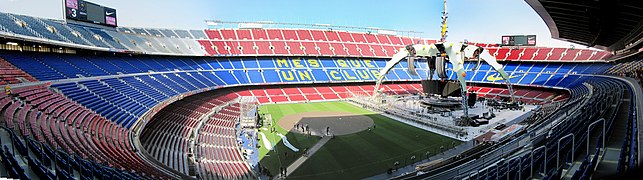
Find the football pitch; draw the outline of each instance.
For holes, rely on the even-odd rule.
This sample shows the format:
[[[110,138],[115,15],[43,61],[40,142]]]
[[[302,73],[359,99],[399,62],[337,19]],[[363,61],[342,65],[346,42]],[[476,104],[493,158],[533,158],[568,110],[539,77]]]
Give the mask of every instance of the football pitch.
[[[259,114],[270,114],[272,118],[271,126],[264,126],[261,130],[269,142],[264,142],[263,137],[260,141],[259,156],[261,166],[267,168],[273,176],[278,175],[280,168],[286,168],[303,155],[303,151],[312,147],[321,140],[321,136],[310,135],[291,130],[289,126],[283,127],[285,123],[280,121],[302,120],[294,123],[301,123],[307,118],[306,124],[311,123],[324,123],[330,121],[320,117],[325,115],[332,116],[337,114],[348,115],[362,119],[369,119],[373,121],[368,126],[367,130],[357,128],[355,132],[336,136],[324,144],[294,171],[289,173],[288,179],[356,179],[365,178],[384,173],[390,168],[395,168],[394,164],[398,162],[400,167],[423,160],[435,154],[440,153],[440,146],[449,149],[462,142],[402,123],[346,102],[318,102],[314,103],[280,104],[261,105]],[[279,135],[284,135],[289,143],[300,151],[297,152],[286,146]],[[299,114],[309,114],[316,113],[316,117],[305,117],[297,116],[297,120],[292,118]],[[263,143],[274,144],[273,150],[268,150]],[[349,116],[337,116],[339,120],[349,121]],[[347,124],[334,124],[337,130]],[[272,133],[268,130],[273,126],[276,132]],[[414,155],[415,159],[411,160]]]

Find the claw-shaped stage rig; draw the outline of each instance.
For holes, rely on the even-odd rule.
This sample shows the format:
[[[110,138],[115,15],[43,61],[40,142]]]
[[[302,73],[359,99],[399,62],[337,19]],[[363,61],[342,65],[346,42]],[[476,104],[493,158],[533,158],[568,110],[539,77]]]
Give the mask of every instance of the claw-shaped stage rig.
[[[387,62],[385,67],[379,71],[380,77],[379,75],[373,96],[376,96],[379,90],[381,84],[384,80],[387,74],[395,65],[399,64],[402,60],[407,59],[409,72],[413,75],[417,75],[415,69],[414,60],[417,58],[427,58],[428,61],[435,61],[435,70],[438,76],[443,79],[447,78],[444,62],[449,61],[453,66],[453,71],[457,74],[457,78],[460,83],[463,108],[465,114],[464,118],[468,118],[467,93],[464,64],[465,58],[483,60],[496,70],[504,80],[510,92],[511,100],[513,102],[515,101],[513,89],[511,83],[510,83],[508,74],[504,72],[502,65],[497,62],[495,57],[490,54],[486,49],[476,46],[463,43],[456,43],[438,42],[438,43],[426,45],[422,44],[408,45],[404,48],[400,48],[399,52],[394,55],[391,60]],[[432,77],[433,71],[431,69],[429,77]]]

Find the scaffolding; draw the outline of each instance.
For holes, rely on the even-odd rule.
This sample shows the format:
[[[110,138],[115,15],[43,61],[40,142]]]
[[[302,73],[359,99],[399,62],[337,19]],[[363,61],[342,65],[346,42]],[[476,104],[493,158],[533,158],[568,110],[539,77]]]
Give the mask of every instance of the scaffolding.
[[[243,128],[253,128],[258,127],[258,101],[256,97],[252,96],[243,96],[238,99],[240,106],[240,126]]]
[[[394,95],[383,92],[377,91],[374,96],[367,93],[355,93],[354,97],[349,99],[349,102],[353,103],[363,108],[384,113],[396,117],[395,120],[401,120],[402,123],[410,122],[420,128],[435,132],[451,137],[458,138],[466,136],[468,132],[465,128],[458,126],[454,120],[454,118],[451,114],[447,115],[438,115],[429,113],[427,109],[422,107],[420,102],[422,101],[421,96],[413,95]]]

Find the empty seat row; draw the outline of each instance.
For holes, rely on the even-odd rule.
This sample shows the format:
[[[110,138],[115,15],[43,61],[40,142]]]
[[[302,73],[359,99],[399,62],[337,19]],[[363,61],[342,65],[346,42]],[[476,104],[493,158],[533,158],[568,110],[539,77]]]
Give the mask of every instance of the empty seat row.
[[[129,131],[82,106],[43,86],[33,86],[24,88],[11,89],[9,94],[0,98],[0,112],[3,112],[4,126],[11,130],[14,135],[24,141],[30,139],[52,149],[59,150],[68,154],[76,156],[86,161],[90,161],[101,165],[129,171],[143,176],[156,177],[166,177],[168,176],[157,171],[155,167],[143,161],[139,156],[130,141],[132,137]],[[69,171],[69,176],[76,176]]]

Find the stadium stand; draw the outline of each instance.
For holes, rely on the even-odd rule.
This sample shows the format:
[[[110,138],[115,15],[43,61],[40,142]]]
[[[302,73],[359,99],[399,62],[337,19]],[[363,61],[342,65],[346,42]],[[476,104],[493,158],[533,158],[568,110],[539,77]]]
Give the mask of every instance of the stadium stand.
[[[129,132],[78,104],[42,86],[33,86],[25,88],[12,89],[9,95],[2,97],[2,107],[6,107],[4,114],[5,131],[12,135],[14,148],[18,148],[21,156],[28,157],[28,150],[41,160],[55,157],[63,160],[57,161],[61,166],[71,170],[73,165],[68,160],[77,159],[75,163],[89,160],[94,164],[90,167],[85,167],[84,171],[92,170],[97,178],[106,175],[111,176],[111,172],[103,170],[108,167],[119,169],[125,168],[141,175],[155,177],[167,177],[165,175],[144,164],[140,157],[136,154],[137,150],[129,143],[131,136]],[[37,173],[39,178],[46,178],[50,167],[37,167],[45,172]],[[121,172],[111,169],[121,176],[134,176],[125,171]],[[74,170],[81,172],[80,166],[76,165]],[[75,158],[67,157],[67,154],[74,154]],[[25,147],[24,142],[28,142],[30,147]],[[65,157],[57,157],[64,153]]]
[[[0,58],[0,85],[13,84],[18,84],[22,82],[34,81],[38,81],[36,79],[32,77],[28,74],[21,70],[17,68],[3,59]]]
[[[3,13],[0,19],[8,25],[0,30],[3,31],[53,41],[103,48],[137,51],[141,51],[147,54],[162,54],[208,56],[250,55],[254,56],[265,55],[282,55],[290,56],[313,55],[358,57],[389,57],[405,45],[419,42],[423,44],[434,43],[436,40],[430,40],[369,33],[302,29],[293,30],[277,29],[258,29],[248,30],[244,29],[182,30],[131,28],[118,27],[116,31],[69,24],[28,16]],[[488,48],[500,60],[565,61],[600,61],[610,58],[613,54],[603,51],[570,49],[565,48],[523,47],[498,47],[497,45],[477,43],[470,44]]]
[[[244,158],[237,142],[239,106],[234,100],[240,96],[255,96],[260,104],[343,100],[362,94],[371,94],[376,88],[371,84],[379,76],[378,71],[399,48],[416,42],[428,44],[436,40],[368,33],[309,29],[232,29],[180,30],[120,27],[115,29],[98,28],[15,14],[0,13],[0,32],[2,36],[27,38],[41,43],[80,48],[74,53],[16,51],[0,50],[0,84],[8,93],[0,95],[0,113],[3,121],[0,155],[10,178],[73,179],[173,179],[193,176],[229,179],[256,178]],[[486,48],[503,63],[512,83],[516,84],[515,95],[523,103],[543,105],[534,115],[523,122],[530,130],[539,130],[548,124],[549,134],[535,137],[519,133],[515,139],[505,139],[496,146],[484,144],[430,168],[401,177],[443,178],[460,177],[472,179],[541,177],[547,179],[567,175],[574,179],[584,179],[594,174],[607,177],[610,172],[624,173],[636,166],[638,154],[638,131],[634,90],[621,80],[607,77],[602,74],[641,78],[641,60],[618,64],[605,62],[614,55],[609,52],[584,49],[536,47],[499,47],[495,44],[471,43]],[[487,63],[476,68],[476,62],[465,62],[466,79],[476,84],[467,89],[481,97],[496,99],[510,96],[507,89],[497,87],[503,83]],[[407,71],[408,64],[404,61],[386,76],[386,80],[395,82],[383,86],[382,92],[392,95],[415,94],[421,91],[418,80],[430,78],[426,61],[416,63],[419,76],[413,76]],[[535,142],[531,152],[524,151],[512,156],[504,156],[520,147],[520,141],[528,137]],[[599,121],[605,123],[606,134],[598,133],[599,127],[592,124]],[[198,138],[193,149],[189,140],[192,136]],[[599,141],[600,137],[609,137],[606,142]],[[449,72],[450,79],[455,79],[455,74]],[[133,54],[113,52],[138,52]],[[470,161],[477,158],[485,161]]]

